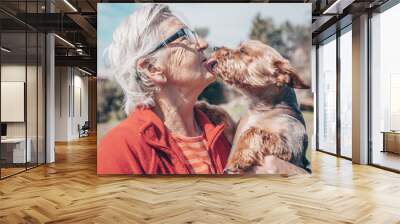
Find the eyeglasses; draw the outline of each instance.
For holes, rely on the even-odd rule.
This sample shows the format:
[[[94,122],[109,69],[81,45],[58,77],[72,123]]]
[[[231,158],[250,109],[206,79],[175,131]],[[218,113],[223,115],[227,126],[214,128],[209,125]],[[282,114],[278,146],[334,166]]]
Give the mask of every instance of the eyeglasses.
[[[197,34],[193,31],[186,27],[185,27],[179,30],[174,34],[169,37],[163,41],[153,50],[149,53],[147,54],[149,55],[168,45],[169,44],[174,41],[181,37],[186,37],[189,41],[190,43],[197,44],[198,42]]]

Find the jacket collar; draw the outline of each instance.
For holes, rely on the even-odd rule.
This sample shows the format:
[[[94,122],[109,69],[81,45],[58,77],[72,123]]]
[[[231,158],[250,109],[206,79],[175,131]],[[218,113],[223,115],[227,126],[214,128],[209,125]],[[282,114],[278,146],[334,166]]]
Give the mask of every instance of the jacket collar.
[[[206,139],[210,148],[212,148],[214,143],[218,138],[223,131],[225,126],[223,123],[215,125],[209,120],[205,113],[204,113],[199,109],[195,108],[195,114],[198,124],[205,134]]]
[[[168,142],[168,133],[164,124],[154,111],[152,109],[146,108],[137,107],[133,113],[129,116],[134,116],[143,122],[139,130],[145,141],[149,144],[161,149],[167,150],[170,149]],[[222,123],[215,126],[201,110],[195,108],[195,116],[197,120],[198,124],[205,134],[206,139],[210,148],[212,148],[216,140],[222,133],[224,129],[224,124]]]

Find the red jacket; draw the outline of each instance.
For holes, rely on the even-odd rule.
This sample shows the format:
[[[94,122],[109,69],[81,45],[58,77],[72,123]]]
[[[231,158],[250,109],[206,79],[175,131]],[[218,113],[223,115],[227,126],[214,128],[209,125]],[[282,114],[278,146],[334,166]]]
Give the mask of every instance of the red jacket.
[[[97,159],[97,170],[98,174],[191,174],[191,170],[184,156],[158,116],[150,109],[143,109],[137,108],[134,112],[129,115],[127,119],[123,121],[116,127],[111,130],[102,140],[99,145]],[[203,112],[195,108],[195,115],[200,126],[205,134],[209,149],[209,155],[217,173],[222,174],[228,159],[231,145],[223,134],[224,124],[214,126]]]

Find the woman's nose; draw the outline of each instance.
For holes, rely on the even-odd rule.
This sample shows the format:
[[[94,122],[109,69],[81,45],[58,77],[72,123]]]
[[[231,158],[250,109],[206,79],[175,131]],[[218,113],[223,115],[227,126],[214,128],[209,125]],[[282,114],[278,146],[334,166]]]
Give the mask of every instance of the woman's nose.
[[[198,38],[198,50],[201,51],[202,51],[208,48],[208,43],[202,38]]]

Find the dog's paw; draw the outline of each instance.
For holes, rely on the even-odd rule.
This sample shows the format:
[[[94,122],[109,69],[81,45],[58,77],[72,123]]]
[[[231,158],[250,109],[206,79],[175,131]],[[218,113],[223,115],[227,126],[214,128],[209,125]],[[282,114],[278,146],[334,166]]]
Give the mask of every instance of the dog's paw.
[[[263,139],[263,133],[262,135],[263,130],[254,127],[247,130],[241,135],[239,140],[236,146],[233,150],[228,162],[227,166],[227,170],[229,170],[232,172],[240,172],[248,170],[255,166],[262,164],[263,159],[267,152],[265,151]]]
[[[230,160],[229,160],[225,170],[226,173],[231,174],[235,174],[248,172],[255,166],[257,166],[261,164],[257,161],[262,161],[263,156],[262,153],[257,150],[250,148],[240,148],[238,152],[234,154]]]
[[[288,161],[290,160],[292,154],[286,142],[284,137],[276,133],[269,132],[260,128],[252,127],[247,130],[241,135],[236,147],[233,149],[232,154],[229,159],[226,170],[233,172],[245,172],[251,170],[256,166],[262,166],[264,163],[264,158],[269,155],[273,155],[283,160]]]

